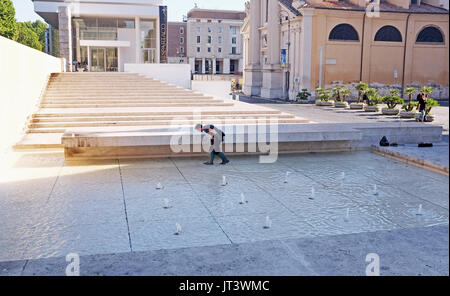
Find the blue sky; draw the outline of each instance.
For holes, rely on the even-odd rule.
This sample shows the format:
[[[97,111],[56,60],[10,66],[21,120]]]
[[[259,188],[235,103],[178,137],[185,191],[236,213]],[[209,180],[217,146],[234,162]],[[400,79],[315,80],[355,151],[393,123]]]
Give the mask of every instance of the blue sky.
[[[164,0],[164,4],[168,6],[169,16],[169,21],[181,21],[183,15],[186,15],[189,10],[194,7],[194,3],[198,3],[197,4],[199,8],[218,9],[240,10],[244,10],[244,3],[249,0]],[[33,2],[30,0],[12,0],[16,11],[16,19],[19,21],[33,21],[37,19],[43,20],[34,12],[33,6]]]

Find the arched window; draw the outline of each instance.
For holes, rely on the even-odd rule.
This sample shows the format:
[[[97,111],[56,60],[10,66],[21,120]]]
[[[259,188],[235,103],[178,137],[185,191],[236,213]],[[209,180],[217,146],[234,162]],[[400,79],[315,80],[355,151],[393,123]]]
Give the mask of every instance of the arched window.
[[[431,26],[429,26],[422,29],[422,30],[418,35],[416,41],[416,43],[444,43],[444,39],[443,35],[439,29],[435,27]]]
[[[330,33],[329,38],[329,40],[336,41],[359,41],[359,37],[357,32],[351,25],[347,24],[340,24],[336,26],[335,26]]]
[[[393,26],[387,25],[378,30],[375,36],[375,41],[379,41],[396,42],[402,42],[402,36],[400,32],[397,28]]]

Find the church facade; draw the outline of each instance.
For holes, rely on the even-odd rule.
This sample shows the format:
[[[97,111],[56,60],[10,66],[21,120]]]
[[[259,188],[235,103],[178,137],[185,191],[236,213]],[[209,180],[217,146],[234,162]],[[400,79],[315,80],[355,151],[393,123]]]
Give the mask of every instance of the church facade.
[[[363,81],[373,86],[386,87],[395,87],[401,90],[409,86],[433,85],[436,91],[435,98],[448,98],[449,72],[449,62],[448,31],[449,19],[448,10],[439,1],[431,0],[309,0],[305,1],[291,0],[251,0],[246,5],[247,17],[241,30],[244,42],[244,86],[243,91],[247,95],[294,100],[298,92],[304,88],[313,91],[318,87],[329,87],[337,83],[347,85]]]

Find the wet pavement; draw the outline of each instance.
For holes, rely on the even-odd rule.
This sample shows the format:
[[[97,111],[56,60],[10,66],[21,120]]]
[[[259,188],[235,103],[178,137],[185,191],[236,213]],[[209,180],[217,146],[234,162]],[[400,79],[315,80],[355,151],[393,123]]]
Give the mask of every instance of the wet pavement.
[[[0,262],[65,256],[69,253],[77,253],[81,256],[215,246],[292,239],[302,239],[417,228],[440,225],[448,227],[449,205],[449,177],[399,162],[369,152],[281,155],[275,164],[259,164],[258,157],[231,157],[231,165],[202,166],[203,158],[172,158],[168,159],[79,162],[65,163],[61,153],[12,153],[0,170]],[[177,222],[182,228],[181,235],[175,235]],[[165,187],[161,190],[155,189],[159,182]],[[265,227],[267,218],[271,221],[271,228]],[[221,186],[224,175],[229,184]]]

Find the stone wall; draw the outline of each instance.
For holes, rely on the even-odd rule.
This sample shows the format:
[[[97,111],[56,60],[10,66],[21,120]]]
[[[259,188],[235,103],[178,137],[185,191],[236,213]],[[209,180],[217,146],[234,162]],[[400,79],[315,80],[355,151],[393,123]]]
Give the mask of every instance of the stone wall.
[[[72,52],[72,33],[71,18],[71,14],[70,7],[66,6],[59,6],[58,9],[59,31],[60,53],[60,57],[66,59],[66,67],[67,71],[72,72],[72,59],[73,61]]]
[[[28,116],[34,112],[39,102],[40,96],[45,87],[50,73],[61,72],[63,67],[63,61],[60,59],[23,45],[0,36],[0,100],[0,151],[8,148],[20,139],[22,129],[25,125]]]

